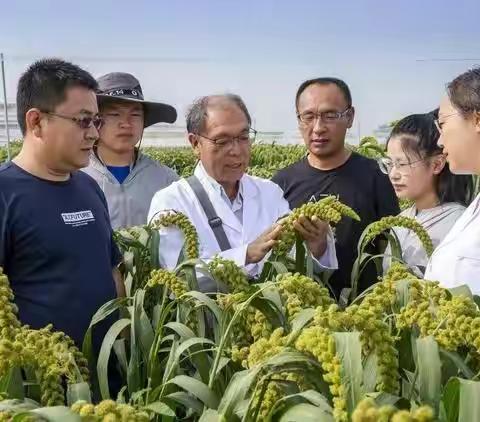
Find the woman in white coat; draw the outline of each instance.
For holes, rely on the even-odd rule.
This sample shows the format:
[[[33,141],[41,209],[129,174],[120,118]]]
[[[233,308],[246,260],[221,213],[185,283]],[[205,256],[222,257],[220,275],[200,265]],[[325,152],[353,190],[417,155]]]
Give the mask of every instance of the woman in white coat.
[[[455,174],[471,174],[480,175],[480,69],[477,68],[466,72],[456,78],[447,85],[447,96],[441,101],[437,126],[440,133],[439,144],[443,149],[451,170]],[[474,294],[480,294],[480,195],[478,195],[458,220],[434,252],[427,266],[425,279],[439,281],[443,287],[450,288],[462,285],[468,285]]]
[[[275,243],[281,227],[275,222],[290,211],[281,189],[273,182],[245,174],[250,158],[251,144],[255,132],[250,128],[251,119],[247,109],[240,97],[233,95],[202,97],[193,104],[187,116],[188,138],[199,160],[194,175],[208,197],[216,214],[219,218],[229,244],[228,250],[221,247],[210,225],[205,211],[188,181],[183,179],[156,193],[152,200],[148,220],[170,209],[184,213],[196,227],[199,237],[201,259],[208,259],[217,254],[234,261],[252,276],[259,274],[265,258]],[[317,219],[302,218],[296,227],[321,268],[335,269],[337,265],[333,236],[328,224]],[[170,269],[176,267],[183,244],[183,235],[177,228],[167,228],[160,231],[159,261],[162,267]]]

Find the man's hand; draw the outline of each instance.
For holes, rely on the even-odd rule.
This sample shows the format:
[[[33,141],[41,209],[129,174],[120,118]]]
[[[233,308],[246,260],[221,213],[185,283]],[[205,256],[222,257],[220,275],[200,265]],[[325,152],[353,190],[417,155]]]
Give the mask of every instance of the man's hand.
[[[263,233],[255,240],[248,245],[246,255],[246,264],[256,263],[260,262],[276,243],[276,240],[281,231],[282,227],[280,224],[275,224]]]
[[[327,247],[327,235],[329,228],[329,224],[326,222],[321,220],[314,216],[310,219],[302,215],[301,215],[293,226],[305,241],[309,250],[315,258],[319,259],[324,253]]]

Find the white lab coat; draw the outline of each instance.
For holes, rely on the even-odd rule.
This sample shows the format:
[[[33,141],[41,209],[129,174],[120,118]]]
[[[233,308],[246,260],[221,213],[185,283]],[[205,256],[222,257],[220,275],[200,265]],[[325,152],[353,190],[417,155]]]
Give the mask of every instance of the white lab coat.
[[[433,253],[427,266],[424,278],[428,280],[439,281],[441,286],[446,288],[450,288],[462,285],[468,285],[473,294],[480,294],[480,194],[475,199],[456,222],[450,231]]]
[[[249,275],[254,276],[260,273],[263,263],[245,265],[247,246],[280,218],[289,212],[289,207],[280,187],[268,180],[246,175],[241,178],[243,201],[243,225],[239,220],[214,186],[202,166],[198,165],[195,170],[195,174],[206,191],[213,206],[218,216],[222,220],[224,230],[232,248],[222,252],[210,227],[204,211],[186,180],[182,179],[156,193],[152,200],[148,217],[149,221],[163,211],[174,210],[181,212],[187,216],[196,228],[199,237],[200,249],[200,258],[205,260],[217,255],[234,261],[238,265],[244,268]],[[184,241],[182,232],[175,228],[161,228],[160,233],[159,256],[160,265],[164,268],[171,269],[176,267]],[[317,261],[317,265],[326,269],[334,269],[338,268],[333,235],[330,230],[327,240],[327,248],[323,256]]]

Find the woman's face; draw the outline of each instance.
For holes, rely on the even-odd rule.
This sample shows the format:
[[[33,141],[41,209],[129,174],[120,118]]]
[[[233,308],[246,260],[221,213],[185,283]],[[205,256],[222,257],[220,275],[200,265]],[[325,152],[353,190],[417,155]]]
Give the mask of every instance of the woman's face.
[[[460,113],[460,111],[454,107],[447,95],[443,99],[440,105],[439,116],[437,123],[440,133],[440,137],[438,143],[442,147],[452,173],[457,174],[480,174],[480,120],[477,113],[472,113],[472,115],[466,117]]]
[[[445,159],[441,154],[430,157],[421,156],[415,153],[406,153],[400,136],[393,136],[388,142],[387,153],[386,166],[390,180],[398,197],[402,199],[406,199],[415,201],[436,191],[436,178],[443,168],[445,164]]]

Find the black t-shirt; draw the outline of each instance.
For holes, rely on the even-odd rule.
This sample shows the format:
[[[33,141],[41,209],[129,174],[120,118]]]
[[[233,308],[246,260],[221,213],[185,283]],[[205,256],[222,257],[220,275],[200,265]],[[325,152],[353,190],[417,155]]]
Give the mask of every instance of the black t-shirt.
[[[357,222],[345,216],[337,226],[335,232],[337,256],[340,268],[332,274],[331,283],[337,297],[343,287],[349,287],[352,267],[357,254],[357,245],[362,232],[367,225],[387,215],[395,215],[399,213],[398,201],[392,186],[387,176],[381,172],[376,162],[353,152],[348,160],[342,165],[336,169],[325,171],[314,168],[308,162],[307,157],[280,171],[271,179],[283,189],[285,198],[293,209],[309,201],[316,201],[329,194],[338,195],[340,201],[354,209],[360,216],[362,222]],[[373,265],[364,272],[359,284],[361,290],[376,282],[378,277]]]
[[[66,332],[80,348],[84,335],[94,314],[101,305],[117,296],[111,269],[120,262],[120,254],[112,239],[112,234],[106,202],[103,194],[95,181],[83,172],[74,172],[66,182],[55,182],[37,178],[14,164],[9,163],[0,167],[0,265],[9,278],[19,312],[19,319],[33,328],[40,328],[52,322],[55,330]],[[94,331],[94,346],[96,350],[107,326],[103,324]]]

